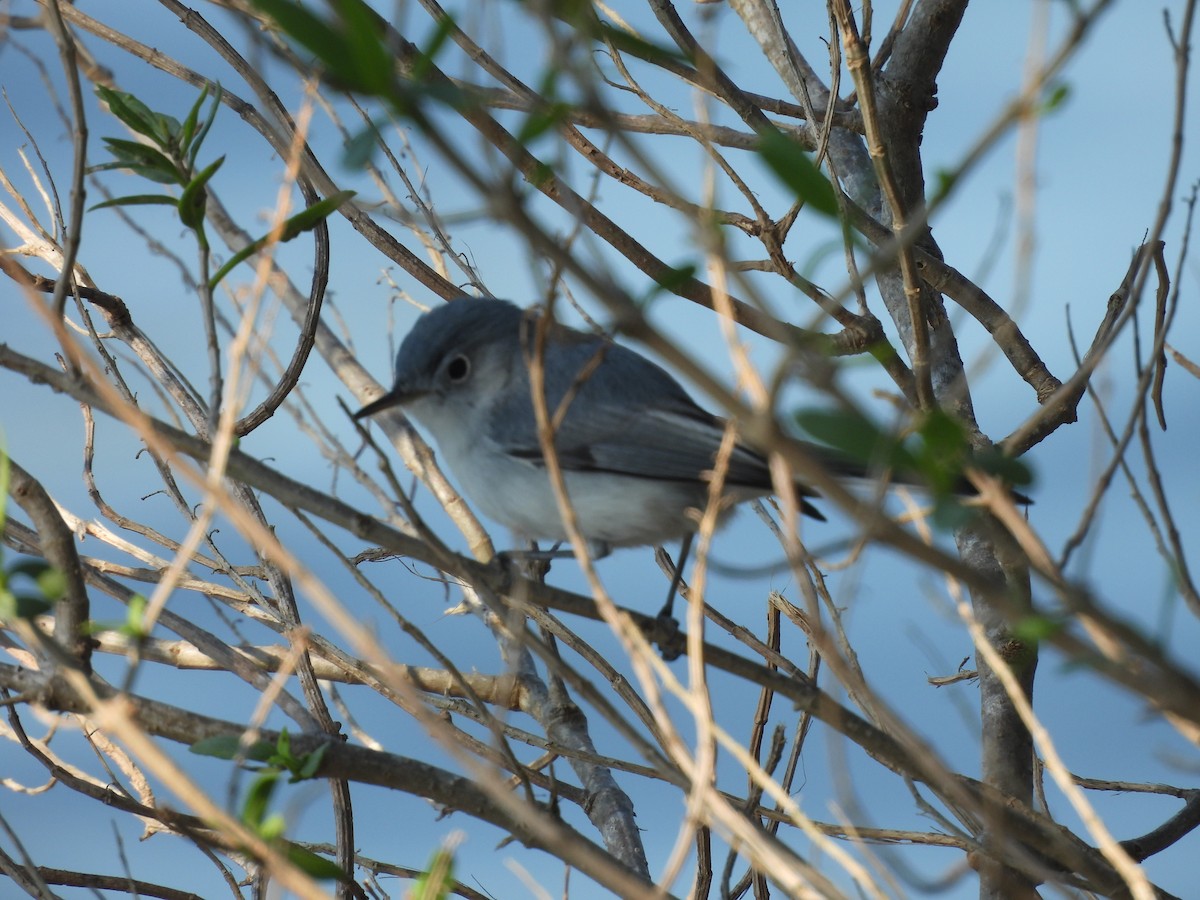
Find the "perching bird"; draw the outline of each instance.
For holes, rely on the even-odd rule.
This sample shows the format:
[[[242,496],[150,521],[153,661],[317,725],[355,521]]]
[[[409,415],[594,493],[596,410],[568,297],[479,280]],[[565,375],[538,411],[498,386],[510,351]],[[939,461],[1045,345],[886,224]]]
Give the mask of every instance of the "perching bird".
[[[699,407],[669,373],[641,355],[606,338],[553,323],[550,327],[543,360],[547,408],[552,417],[569,391],[572,395],[555,433],[555,448],[580,531],[601,554],[614,547],[662,544],[696,531],[698,519],[688,510],[703,509],[725,422]],[[520,538],[562,541],[566,536],[538,438],[529,374],[536,314],[501,300],[464,298],[443,305],[420,317],[399,348],[392,390],[354,414],[358,420],[399,404],[430,432],[468,498]],[[730,458],[724,484],[736,501],[767,495],[773,490],[765,457],[738,443]],[[865,467],[835,457],[829,449],[809,444],[809,449],[842,476],[865,477]],[[805,499],[802,511],[821,520],[823,515]]]
[[[693,536],[707,500],[710,474],[725,431],[724,421],[700,408],[669,373],[641,355],[606,338],[553,323],[549,327],[543,360],[547,408],[552,418],[571,394],[553,436],[557,455],[580,532],[598,557],[617,547],[660,544]],[[521,539],[562,541],[567,537],[538,437],[529,373],[537,313],[500,300],[461,298],[423,314],[403,341],[396,358],[392,390],[354,414],[357,419],[400,405],[429,431],[467,497],[491,518],[508,527]],[[736,502],[770,494],[773,486],[765,457],[740,443],[731,454],[725,476],[725,492]],[[866,468],[814,444],[808,449],[840,476],[865,477]],[[802,511],[820,520],[824,516],[806,499]]]

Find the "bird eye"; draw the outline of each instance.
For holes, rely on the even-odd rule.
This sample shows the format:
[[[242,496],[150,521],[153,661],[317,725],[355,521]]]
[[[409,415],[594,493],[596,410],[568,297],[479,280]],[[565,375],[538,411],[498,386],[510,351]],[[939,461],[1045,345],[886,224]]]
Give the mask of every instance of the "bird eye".
[[[445,370],[450,382],[454,384],[459,384],[465,381],[470,374],[471,368],[469,359],[463,355],[457,355],[451,359],[447,364]]]

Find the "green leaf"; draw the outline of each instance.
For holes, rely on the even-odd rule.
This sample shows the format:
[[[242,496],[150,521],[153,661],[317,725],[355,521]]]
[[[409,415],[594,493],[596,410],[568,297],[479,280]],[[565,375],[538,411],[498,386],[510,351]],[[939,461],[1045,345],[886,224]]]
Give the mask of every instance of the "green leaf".
[[[240,748],[240,739],[235,735],[220,735],[199,740],[189,746],[189,751],[196,754],[231,760],[237,756]]]
[[[527,181],[534,187],[539,188],[555,179],[554,169],[548,164],[539,160],[526,177]]]
[[[60,599],[66,594],[67,584],[65,575],[43,559],[26,559],[13,564],[8,571],[8,578],[11,582],[12,576],[23,576],[34,582],[37,586],[42,600],[52,603]]]
[[[952,169],[939,168],[935,173],[935,187],[931,194],[931,203],[939,202],[946,196],[947,196],[957,183],[960,173]]]
[[[184,142],[182,146],[186,153],[186,159],[189,167],[193,167],[198,153],[214,122],[220,108],[223,91],[221,86],[217,83],[209,112],[199,131],[190,142]]]
[[[37,558],[31,559],[23,559],[12,564],[9,568],[10,577],[16,575],[24,576],[34,581],[38,581],[44,573],[52,567],[47,561]]]
[[[325,21],[311,12],[301,4],[290,0],[251,0],[253,6],[265,13],[273,20],[282,32],[321,59],[334,49],[330,44],[338,44],[336,50],[340,52],[345,49],[344,42],[337,41]]]
[[[174,150],[177,146],[182,126],[178,120],[168,114],[155,112],[152,115],[152,125],[154,132],[152,137],[160,146]]]
[[[0,445],[0,529],[2,529],[6,520],[10,471],[9,460],[1,442]],[[0,542],[0,559],[2,559],[4,545]]]
[[[202,739],[190,745],[189,750],[196,754],[231,760],[238,758],[240,754],[248,759],[259,762],[265,762],[273,752],[273,748],[268,742],[262,741],[255,742],[243,751],[241,740],[238,735],[221,735]]]
[[[264,239],[259,239],[238,252],[213,275],[209,282],[209,290],[213,290],[222,281],[225,276],[239,264],[260,250],[266,243]]]
[[[278,813],[274,813],[264,818],[257,826],[256,830],[260,837],[267,841],[275,842],[286,832],[286,820],[282,814]]]
[[[184,120],[179,132],[179,149],[185,152],[199,123],[199,114],[204,102],[208,95],[208,86],[206,83]]]
[[[179,202],[176,198],[166,195],[131,195],[123,197],[110,199],[96,204],[90,207],[89,211],[121,206],[146,205],[165,205],[176,207]]]
[[[1064,620],[1035,614],[1031,614],[1023,617],[1017,621],[1013,627],[1013,636],[1021,640],[1031,642],[1039,642],[1053,637],[1065,628]]]
[[[130,599],[127,606],[126,619],[121,631],[132,638],[141,639],[147,636],[147,627],[145,621],[145,614],[149,599],[139,593],[135,593]]]
[[[379,131],[373,124],[369,124],[346,143],[343,158],[343,165],[352,170],[360,170],[365,168],[371,163],[378,148],[379,140]]]
[[[290,862],[311,877],[324,880],[347,880],[348,876],[335,862],[290,842],[284,842],[284,852]]]
[[[108,631],[115,631],[134,640],[143,640],[148,634],[143,620],[148,599],[142,594],[133,594],[129,601],[125,621],[107,621],[89,620],[83,623],[82,628],[86,634],[93,635]]]
[[[387,96],[394,81],[395,56],[384,42],[384,27],[378,15],[361,0],[332,0],[332,6],[340,19],[341,35],[347,47],[350,57],[332,59],[323,57],[327,70],[358,90],[372,96]],[[440,22],[436,27],[439,31],[442,26]]]
[[[1008,485],[1019,487],[1025,487],[1033,484],[1034,479],[1032,470],[1024,461],[1006,455],[998,448],[994,446],[973,455],[972,460],[974,465],[985,472],[998,478]]]
[[[280,733],[273,752],[267,760],[268,764],[278,769],[291,771],[300,764],[291,751],[290,736],[285,726]]]
[[[0,587],[0,621],[11,621],[15,619],[28,619],[48,613],[53,606],[41,597],[23,593],[19,594],[14,593],[6,587]]]
[[[515,139],[522,144],[527,144],[546,132],[559,126],[566,121],[572,108],[570,104],[559,101],[547,105],[532,112],[525,120]]]
[[[793,140],[778,130],[765,130],[760,133],[758,153],[767,165],[794,194],[808,206],[827,216],[838,219],[839,213],[835,192],[830,182],[812,161],[808,154]]]
[[[205,187],[208,182],[223,164],[225,157],[221,156],[216,160],[192,178],[186,186],[178,202],[178,207],[180,218],[184,225],[193,230],[199,230],[203,225],[205,211],[207,203],[207,192]]]
[[[1064,104],[1070,97],[1071,91],[1070,85],[1064,82],[1055,85],[1047,96],[1040,105],[1040,112],[1044,114],[1049,113],[1054,111]]]
[[[432,32],[414,61],[409,74],[410,81],[418,82],[425,80],[434,68],[434,62],[440,50],[457,27],[454,18],[449,15],[442,15],[435,24]]]
[[[131,174],[162,184],[179,184],[178,179],[173,176],[166,178],[159,169],[142,166],[125,162],[110,162],[88,166],[85,171],[89,175],[105,171],[119,170]]]
[[[132,94],[118,91],[102,86],[97,86],[96,93],[108,106],[111,113],[135,132],[159,143],[159,129],[163,126],[154,112]]]
[[[129,168],[159,183],[184,184],[184,177],[176,163],[155,148],[135,141],[107,137],[102,139],[115,158],[115,163],[107,163],[92,167],[94,171],[117,168]]]
[[[44,599],[50,602],[55,602],[63,598],[67,592],[67,579],[64,573],[55,567],[48,565],[36,579],[39,589]]]
[[[409,97],[417,97],[436,101],[452,109],[461,111],[473,108],[479,108],[481,104],[476,97],[463,90],[451,82],[439,81],[439,82],[422,84],[418,93],[409,93]],[[405,109],[404,100],[397,106],[394,98],[393,105],[395,109]]]
[[[653,63],[670,66],[682,63],[693,64],[691,56],[682,52],[677,48],[647,41],[623,29],[608,23],[600,22],[599,27],[599,36],[610,42],[617,50]]]
[[[413,894],[413,900],[443,900],[449,896],[456,886],[454,875],[454,854],[440,847],[434,853],[424,872],[418,877]]]
[[[383,42],[380,22],[377,16],[359,0],[330,0],[338,21],[327,22],[292,0],[252,0],[254,5],[273,19],[282,32],[313,54],[321,64],[329,78],[345,89],[376,96],[388,94],[395,59]]]
[[[680,266],[671,266],[654,273],[655,286],[647,294],[644,301],[647,302],[662,292],[673,293],[687,284],[693,279],[697,270],[697,265],[690,263],[686,263]]]
[[[940,408],[934,408],[923,417],[917,429],[927,449],[940,458],[957,462],[965,459],[969,450],[968,436],[964,427],[958,420]]]
[[[268,764],[279,769],[288,771],[290,775],[289,784],[312,778],[319,768],[328,748],[328,744],[324,744],[308,754],[298,757],[293,752],[289,733],[285,726],[280,733],[273,752],[267,760]]]
[[[795,420],[808,435],[859,462],[907,471],[912,469],[913,461],[908,451],[892,435],[881,430],[871,420],[854,410],[842,409],[829,410],[815,409],[804,409],[795,413]]]
[[[289,241],[305,231],[310,230],[339,207],[343,203],[355,195],[355,191],[342,191],[316,203],[292,217],[285,223],[278,241],[283,242]],[[213,290],[233,268],[268,245],[270,236],[266,235],[256,240],[238,252],[211,277],[208,289]]]
[[[266,814],[270,799],[278,783],[279,772],[268,770],[259,775],[251,785],[244,803],[241,818],[243,823],[260,833],[260,829],[266,822]]]
[[[931,515],[931,520],[935,528],[944,532],[953,532],[978,519],[980,515],[980,510],[964,505],[959,497],[949,493],[939,493],[935,492],[934,506]]]
[[[182,180],[180,173],[173,161],[158,149],[142,142],[120,138],[106,137],[102,139],[110,152],[120,161],[146,166],[155,166],[170,170],[178,179]]]
[[[324,744],[303,757],[298,768],[293,771],[292,783],[313,778],[319,769],[329,748],[330,744]]]
[[[937,494],[950,494],[960,487],[964,468],[969,464],[971,449],[966,431],[959,421],[940,408],[935,408],[924,415],[918,424],[917,431],[920,441],[914,456],[917,469]]]
[[[317,202],[289,218],[284,224],[280,241],[284,242],[289,241],[303,233],[311,230],[337,210],[343,204],[355,196],[356,192],[352,190],[343,190]]]

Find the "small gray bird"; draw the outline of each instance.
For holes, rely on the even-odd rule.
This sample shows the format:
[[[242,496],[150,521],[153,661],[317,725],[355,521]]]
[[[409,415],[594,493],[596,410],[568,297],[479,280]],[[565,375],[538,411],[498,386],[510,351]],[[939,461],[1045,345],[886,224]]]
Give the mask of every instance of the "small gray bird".
[[[671,375],[643,356],[606,338],[553,323],[543,352],[547,407],[552,418],[566,395],[571,394],[555,435],[555,447],[580,530],[599,557],[616,547],[660,544],[689,536],[698,528],[694,510],[703,508],[725,422],[699,407]],[[488,516],[511,529],[520,539],[561,541],[567,538],[538,438],[529,374],[537,312],[501,300],[464,298],[443,305],[420,317],[399,348],[392,391],[355,413],[356,420],[399,404],[430,432],[466,495]],[[765,457],[740,443],[733,451],[725,478],[726,492],[737,502],[772,493],[772,482]],[[840,475],[863,476],[863,468],[830,458]],[[822,520],[821,512],[804,499],[803,512]],[[812,445],[813,453],[828,459],[829,450]]]
[[[650,360],[604,337],[550,323],[543,358],[546,407],[553,420],[567,401],[553,438],[576,521],[596,558],[607,554],[611,548],[684,541],[661,619],[673,624],[671,605],[698,520],[695,511],[706,506],[710,479],[726,423],[698,406],[671,375]],[[398,349],[393,389],[354,414],[356,420],[400,404],[431,433],[466,495],[490,517],[511,529],[519,539],[562,541],[567,537],[538,437],[529,375],[539,312],[494,299],[461,298],[421,316]],[[734,503],[771,494],[772,482],[765,457],[740,443],[732,451],[725,477],[725,492]],[[868,467],[820,445],[804,443],[807,451],[840,478],[871,478]],[[818,519],[825,518],[806,498],[816,493],[798,484],[803,513]],[[955,490],[969,496],[974,490],[965,480]],[[1016,502],[1029,503],[1029,498],[1012,492]]]

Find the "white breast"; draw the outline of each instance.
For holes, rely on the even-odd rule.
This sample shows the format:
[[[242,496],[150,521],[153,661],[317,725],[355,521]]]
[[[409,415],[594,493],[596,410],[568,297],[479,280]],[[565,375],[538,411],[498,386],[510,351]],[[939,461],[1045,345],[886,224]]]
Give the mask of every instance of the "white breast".
[[[464,425],[468,416],[457,415],[444,405],[414,403],[409,410],[432,432],[443,458],[469,500],[490,518],[512,530],[519,539],[559,541],[567,537],[557,500],[545,468],[531,461],[515,458],[503,452],[497,445]],[[581,534],[589,541],[602,542],[614,547],[662,544],[675,540],[697,528],[697,515],[692,511],[706,503],[705,486],[603,473],[570,471],[564,473],[568,493]]]
[[[616,546],[634,546],[669,542],[696,528],[696,519],[687,512],[704,502],[703,493],[692,486],[610,474],[567,471],[563,477],[580,532],[586,539]],[[445,447],[446,460],[466,495],[489,517],[511,529],[519,537],[532,540],[564,540],[567,536],[555,494],[545,468],[528,461],[520,460],[477,444],[465,453],[453,453]]]

